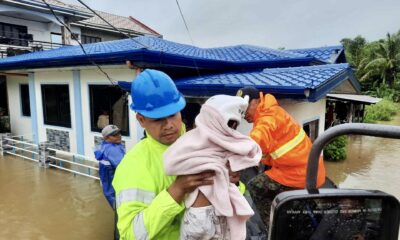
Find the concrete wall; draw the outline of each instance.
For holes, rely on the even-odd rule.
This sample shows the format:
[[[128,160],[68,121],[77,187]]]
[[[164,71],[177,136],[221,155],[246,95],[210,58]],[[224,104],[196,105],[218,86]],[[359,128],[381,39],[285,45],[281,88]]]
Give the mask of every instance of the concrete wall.
[[[29,34],[33,34],[33,39],[36,41],[45,41],[50,42],[50,33],[51,31],[60,33],[62,29],[58,26],[54,24],[48,24],[40,22],[24,20],[22,19],[13,18],[5,16],[0,16],[0,22],[1,22],[18,25],[27,26]]]
[[[304,125],[304,124],[319,119],[319,135],[324,131],[325,115],[325,110],[326,102],[325,98],[322,99],[313,103],[304,101],[286,100],[280,100],[279,102],[282,107],[292,115],[294,119],[296,119],[299,124]]]
[[[69,144],[70,148],[68,149],[72,152],[77,152],[76,137],[76,131],[75,116],[76,112],[74,106],[75,101],[74,96],[73,80],[73,76],[72,71],[59,71],[39,72],[35,72],[34,75],[35,89],[36,101],[37,123],[39,142],[47,141],[48,139],[47,134],[48,130],[54,130],[63,132],[67,132],[70,140]],[[43,107],[41,85],[44,84],[58,84],[63,85],[65,84],[69,86],[70,109],[71,115],[71,128],[56,126],[48,125],[44,123],[43,111]]]
[[[7,87],[8,99],[10,118],[11,131],[13,135],[23,135],[28,139],[32,140],[32,128],[31,117],[27,117],[22,115],[21,99],[20,92],[20,84],[28,84],[28,77],[26,76],[11,75],[7,75]]]
[[[303,101],[284,99],[278,100],[278,102],[299,124],[303,125],[311,121],[319,119],[319,131],[318,136],[324,131],[325,115],[325,105],[326,103],[325,98],[314,103]],[[252,124],[249,124],[244,120],[239,127],[239,131],[245,134],[249,133],[252,127]]]
[[[24,26],[27,26],[28,34],[33,34],[33,40],[38,41],[51,42],[51,33],[61,33],[61,24],[56,20],[52,14],[48,14],[19,8],[0,4],[0,22]],[[71,27],[72,32],[79,34],[81,34],[81,30],[80,27],[72,26]],[[79,44],[73,40],[71,44]],[[16,15],[19,14],[18,17],[12,17],[12,15]],[[62,20],[63,20],[63,16],[57,16]]]
[[[57,70],[52,69],[44,71],[37,71],[31,75],[34,83],[35,98],[34,105],[37,111],[31,111],[31,115],[36,113],[36,119],[38,136],[37,138],[38,142],[48,141],[49,139],[54,139],[54,135],[60,135],[55,137],[56,141],[61,141],[61,145],[65,145],[63,141],[68,141],[69,149],[68,151],[93,157],[93,149],[95,145],[95,137],[101,137],[100,133],[91,131],[89,88],[88,86],[93,84],[102,85],[106,85],[110,84],[106,77],[97,70]],[[67,84],[69,87],[70,109],[71,115],[71,128],[49,125],[44,123],[41,86],[44,84]],[[36,131],[31,126],[35,122],[32,117],[22,117],[19,85],[22,83],[29,84],[29,76],[7,75],[7,86],[10,114],[10,119],[13,135],[29,135],[31,140],[35,140],[31,135]],[[123,141],[125,141],[126,148],[129,149],[141,138],[143,131],[136,120],[134,112],[129,110],[129,136],[123,136]],[[111,76],[114,81],[131,81],[135,75],[133,71],[122,65],[119,69],[106,69],[107,73]],[[132,100],[129,97],[129,105]],[[83,140],[79,138],[83,135]],[[81,146],[82,151],[78,151]]]

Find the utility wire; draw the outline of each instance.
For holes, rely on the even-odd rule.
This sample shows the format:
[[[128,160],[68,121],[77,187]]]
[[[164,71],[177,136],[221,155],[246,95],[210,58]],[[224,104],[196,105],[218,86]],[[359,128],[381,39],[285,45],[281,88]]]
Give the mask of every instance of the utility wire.
[[[45,1],[47,0],[42,0],[47,6],[48,8],[59,23],[63,25],[70,33],[72,38],[78,43],[83,52],[88,58],[91,63],[95,66],[103,73],[113,86],[118,86],[104,70],[96,63],[92,60],[90,58],[88,54],[81,43],[77,38],[70,28],[60,19],[54,11],[52,7]]]
[[[84,6],[93,13],[110,26],[115,30],[139,44],[146,48],[148,48],[149,47],[137,41],[133,38],[127,34],[121,31],[105,19],[94,10],[86,4],[81,0],[77,0],[78,2]],[[180,6],[178,0],[176,0],[176,4],[177,4],[180,15],[183,20],[186,30],[187,31],[191,42],[194,47],[194,42],[187,24]],[[193,60],[198,76],[201,76],[196,60],[193,57]],[[161,49],[161,54],[162,56],[163,52]]]
[[[193,46],[194,44],[194,42],[192,36],[190,32],[186,21],[182,11],[179,3],[178,0],[176,0],[176,3],[180,13],[180,15],[182,19],[185,26],[186,30],[187,31],[192,44]]]
[[[149,48],[149,47],[142,43],[136,40],[131,36],[123,32],[116,27],[110,23],[94,10],[81,0],[77,0],[78,2],[84,6],[98,17],[103,21],[109,25],[110,27],[119,32],[119,33],[132,40],[136,43],[147,49]]]
[[[188,26],[182,11],[179,3],[178,0],[176,0],[176,3],[179,11],[187,32],[189,36],[191,42],[194,47],[195,45],[193,39]],[[193,62],[195,66],[198,76],[201,77],[201,75],[196,61],[194,57],[193,59]]]

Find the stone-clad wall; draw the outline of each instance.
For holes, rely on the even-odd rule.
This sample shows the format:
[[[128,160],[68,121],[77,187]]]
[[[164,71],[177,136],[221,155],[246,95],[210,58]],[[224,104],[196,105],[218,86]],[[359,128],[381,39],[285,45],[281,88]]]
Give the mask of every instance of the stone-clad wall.
[[[66,131],[51,129],[46,129],[47,139],[48,142],[52,144],[51,146],[56,149],[69,152],[70,150],[70,140],[69,133],[70,132]]]

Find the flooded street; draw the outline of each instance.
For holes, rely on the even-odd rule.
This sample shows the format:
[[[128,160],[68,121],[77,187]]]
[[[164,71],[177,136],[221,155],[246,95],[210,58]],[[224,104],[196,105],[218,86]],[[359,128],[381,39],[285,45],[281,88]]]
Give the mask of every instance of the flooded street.
[[[54,169],[47,169],[39,168],[37,163],[8,155],[0,158],[0,239],[37,239],[41,240],[64,239],[86,239],[107,240],[113,238],[113,212],[104,198],[98,181]],[[400,140],[396,140],[363,136],[351,136],[348,147],[348,159],[342,162],[326,162],[328,176],[342,188],[378,189],[394,195],[400,200],[400,176],[397,172],[400,167]],[[400,125],[400,114],[394,120],[387,124]]]
[[[41,240],[54,239],[89,239],[108,240],[113,238],[113,213],[102,194],[99,181],[71,174],[60,170],[38,168],[37,163],[8,155],[0,158],[0,239],[37,239]]]
[[[384,191],[393,195],[400,199],[400,188],[398,184],[400,181],[400,175],[397,173],[400,168],[400,140],[363,136],[350,136],[347,152],[347,159],[342,162],[326,162],[327,172],[328,176],[337,184],[342,188],[350,188],[373,189]],[[381,124],[392,125],[400,125],[400,113],[390,122],[381,122]]]

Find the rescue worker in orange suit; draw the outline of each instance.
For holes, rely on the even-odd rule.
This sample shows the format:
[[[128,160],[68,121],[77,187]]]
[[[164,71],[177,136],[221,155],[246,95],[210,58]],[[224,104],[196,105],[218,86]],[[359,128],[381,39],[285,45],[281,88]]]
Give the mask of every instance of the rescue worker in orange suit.
[[[238,90],[237,95],[243,97],[249,95],[249,105],[245,114],[245,120],[250,123],[253,123],[253,127],[250,133],[250,137],[260,145],[263,153],[262,164],[266,165],[269,169],[257,175],[248,182],[247,187],[254,202],[264,222],[268,228],[271,205],[273,200],[277,194],[285,191],[299,189],[304,189],[306,184],[306,171],[308,158],[312,145],[311,141],[302,128],[283,108],[279,106],[275,97],[270,94],[264,94],[254,87],[246,87]],[[319,161],[317,184],[318,188],[325,183],[325,170],[322,156]]]

